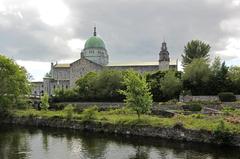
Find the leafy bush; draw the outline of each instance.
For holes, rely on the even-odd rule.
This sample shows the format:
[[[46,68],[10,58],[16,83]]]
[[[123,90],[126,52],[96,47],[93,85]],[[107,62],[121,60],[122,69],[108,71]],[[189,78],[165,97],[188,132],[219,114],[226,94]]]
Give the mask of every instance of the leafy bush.
[[[230,92],[223,92],[218,94],[220,101],[225,102],[235,102],[236,100],[236,95],[235,97],[234,93]]]
[[[202,109],[202,105],[199,103],[189,103],[185,105],[182,105],[182,107],[184,111],[201,111]]]
[[[48,94],[45,93],[41,98],[41,109],[46,110],[48,110],[49,106],[49,98]]]
[[[96,119],[96,115],[98,111],[98,107],[97,106],[93,106],[85,109],[84,110],[82,113],[82,117],[84,118],[81,118],[85,121],[88,121]]]
[[[72,119],[74,112],[74,107],[70,104],[68,104],[64,109],[64,111],[66,114],[67,119]]]

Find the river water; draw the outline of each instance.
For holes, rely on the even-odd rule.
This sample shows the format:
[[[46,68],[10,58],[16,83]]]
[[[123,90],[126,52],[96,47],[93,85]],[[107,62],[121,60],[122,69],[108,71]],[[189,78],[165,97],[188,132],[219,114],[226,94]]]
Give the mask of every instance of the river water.
[[[2,126],[0,126],[0,159],[240,159],[240,148],[230,147],[222,147],[205,144],[187,143],[142,137],[126,137],[114,135],[99,134],[87,132],[82,132],[70,130],[43,129]]]

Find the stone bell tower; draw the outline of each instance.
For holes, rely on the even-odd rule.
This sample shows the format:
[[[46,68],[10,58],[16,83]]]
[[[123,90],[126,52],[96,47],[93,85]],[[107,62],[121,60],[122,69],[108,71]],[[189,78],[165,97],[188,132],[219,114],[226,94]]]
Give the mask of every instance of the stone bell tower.
[[[162,45],[161,50],[159,54],[159,70],[160,70],[164,71],[169,69],[170,58],[169,57],[169,53],[167,49],[167,45],[165,41],[162,43]]]

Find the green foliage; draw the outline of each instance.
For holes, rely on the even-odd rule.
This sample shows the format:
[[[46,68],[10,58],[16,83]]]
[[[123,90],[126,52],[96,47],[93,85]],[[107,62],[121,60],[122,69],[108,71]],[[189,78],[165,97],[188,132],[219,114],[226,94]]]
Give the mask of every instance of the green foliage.
[[[106,112],[109,114],[134,114],[134,113],[130,108],[124,107],[122,108],[112,109]]]
[[[53,98],[52,96],[52,101],[55,102],[61,102],[76,101],[77,99],[77,92],[76,94],[75,90],[71,89],[65,89],[67,90],[59,88],[57,89],[55,89],[54,94]]]
[[[230,92],[223,92],[218,94],[220,101],[225,102],[235,102],[236,100],[236,95],[235,97],[234,93]]]
[[[133,109],[137,113],[138,117],[139,119],[140,117],[140,115],[145,113],[149,111],[152,105],[152,96],[150,92],[149,93],[149,88],[146,82],[146,79],[135,72],[133,71],[128,71],[124,77],[123,83],[126,87],[126,90],[121,90],[120,92],[124,95],[126,96],[125,102],[128,107]]]
[[[176,72],[169,70],[171,71],[168,71],[165,75],[163,79],[161,79],[160,84],[160,90],[162,91],[163,95],[168,97],[169,98],[173,98],[178,96],[182,86],[181,80],[180,79],[176,77]]]
[[[64,111],[66,114],[67,119],[72,119],[73,117],[74,111],[74,107],[70,104],[68,104],[64,109]]]
[[[150,88],[150,92],[151,92],[153,96],[153,100],[159,102],[164,100],[165,101],[169,99],[166,99],[163,95],[162,91],[160,90],[161,84],[160,86],[160,82],[164,77],[166,73],[167,72],[160,71],[158,71],[154,73],[148,73],[146,76],[146,80]]]
[[[207,115],[201,114],[192,114],[191,117],[198,119],[204,119],[206,116]]]
[[[216,127],[216,129],[214,131],[215,140],[220,143],[225,144],[231,143],[229,142],[233,139],[231,133],[230,135],[229,130],[226,126],[225,122],[222,120],[220,120]]]
[[[23,98],[30,93],[30,85],[28,81],[28,75],[25,69],[16,64],[14,61],[2,55],[0,55],[0,109],[7,109],[16,106],[17,102],[19,98]]]
[[[187,103],[186,105],[182,105],[182,108],[186,111],[201,111],[202,109],[202,105],[198,103],[193,102],[195,103]]]
[[[86,121],[90,121],[96,119],[96,116],[98,112],[98,107],[97,106],[93,106],[85,109],[84,110],[82,113],[82,120]]]
[[[210,46],[207,44],[199,40],[193,40],[189,42],[188,42],[186,46],[184,46],[184,54],[182,56],[183,61],[182,59],[182,61],[184,66],[187,66],[189,64],[195,59],[201,58],[205,60],[206,61],[208,60],[209,56]]]
[[[221,92],[222,92],[226,91],[231,90],[231,83],[228,77],[228,68],[225,64],[225,62],[220,63],[222,62],[218,56],[214,61],[211,67],[210,66],[211,72],[210,79],[208,83],[208,90],[207,94],[211,95],[215,95]]]
[[[194,59],[191,63],[184,68],[183,83],[185,91],[186,90],[191,90],[191,93],[194,95],[202,95],[206,94],[206,92],[208,85],[207,86],[211,73],[211,69],[210,71],[209,64],[203,59]]]
[[[176,97],[179,93],[180,92],[175,92],[177,93],[173,95],[175,96],[166,96],[166,95],[161,89],[161,81],[166,81],[167,84],[167,82],[168,81],[164,80],[165,76],[169,71],[159,71],[152,73],[148,73],[146,76],[146,80],[150,88],[150,91],[153,96],[153,100],[156,102],[168,101],[169,100]],[[171,78],[174,79],[181,79],[181,72],[175,72],[175,78]],[[169,90],[165,89],[166,90],[168,91]]]
[[[144,125],[158,127],[172,127],[178,123],[182,123],[183,128],[194,130],[206,130],[210,131],[214,133],[216,137],[224,141],[228,140],[230,136],[225,133],[231,133],[240,134],[240,129],[239,124],[235,124],[230,122],[225,122],[225,116],[218,115],[216,116],[212,116],[199,114],[189,115],[175,115],[174,117],[170,118],[159,117],[151,115],[142,115],[140,121],[136,114],[131,112],[131,110],[128,114],[128,110],[120,111],[122,110],[116,111],[114,114],[112,110],[108,111],[104,111],[98,112],[96,108],[88,108],[83,112],[79,114],[73,114],[73,118],[76,122],[87,121],[91,120],[92,122],[109,123],[119,125],[123,124],[131,126],[134,125]],[[44,118],[51,119],[55,120],[56,118],[61,119],[67,119],[66,111],[39,111],[32,109],[28,109],[26,110],[17,110],[13,112],[13,115],[19,117],[39,117]],[[215,132],[219,132],[218,134]],[[224,124],[220,123],[223,122]]]
[[[228,106],[224,106],[222,109],[222,111],[224,114],[225,115],[229,115],[234,113],[236,109],[232,107]]]
[[[118,90],[123,89],[123,85],[122,83],[124,71],[110,70],[103,70],[105,71],[95,72],[91,72],[81,78],[76,82],[77,86],[77,93],[79,97],[80,100],[87,101],[122,101],[124,97],[120,94]]]
[[[47,109],[48,111],[49,105],[49,98],[48,94],[45,93],[41,98],[41,109],[46,111]]]
[[[234,66],[235,67],[230,67],[229,71],[228,72],[228,76],[230,80],[232,85],[231,90],[232,91],[236,94],[240,94],[240,67]]]

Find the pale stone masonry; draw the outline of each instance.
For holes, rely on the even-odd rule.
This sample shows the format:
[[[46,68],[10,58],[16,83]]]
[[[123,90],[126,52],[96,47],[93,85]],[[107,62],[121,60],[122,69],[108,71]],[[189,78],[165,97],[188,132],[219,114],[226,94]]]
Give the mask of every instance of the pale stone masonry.
[[[87,40],[81,53],[81,58],[69,64],[60,64],[56,63],[56,64],[51,63],[51,69],[47,76],[43,78],[43,82],[32,82],[33,87],[32,92],[33,95],[41,95],[45,93],[52,95],[56,89],[66,89],[75,87],[75,82],[81,77],[92,71],[100,71],[104,69],[125,70],[132,69],[140,73],[149,72],[160,70],[165,70],[172,69],[177,70],[177,64],[170,65],[170,60],[169,53],[167,49],[167,45],[165,41],[162,44],[161,50],[159,56],[158,64],[152,65],[108,65],[109,61],[109,57],[104,41],[98,37],[96,31],[96,27],[94,27],[94,32],[92,37]]]

